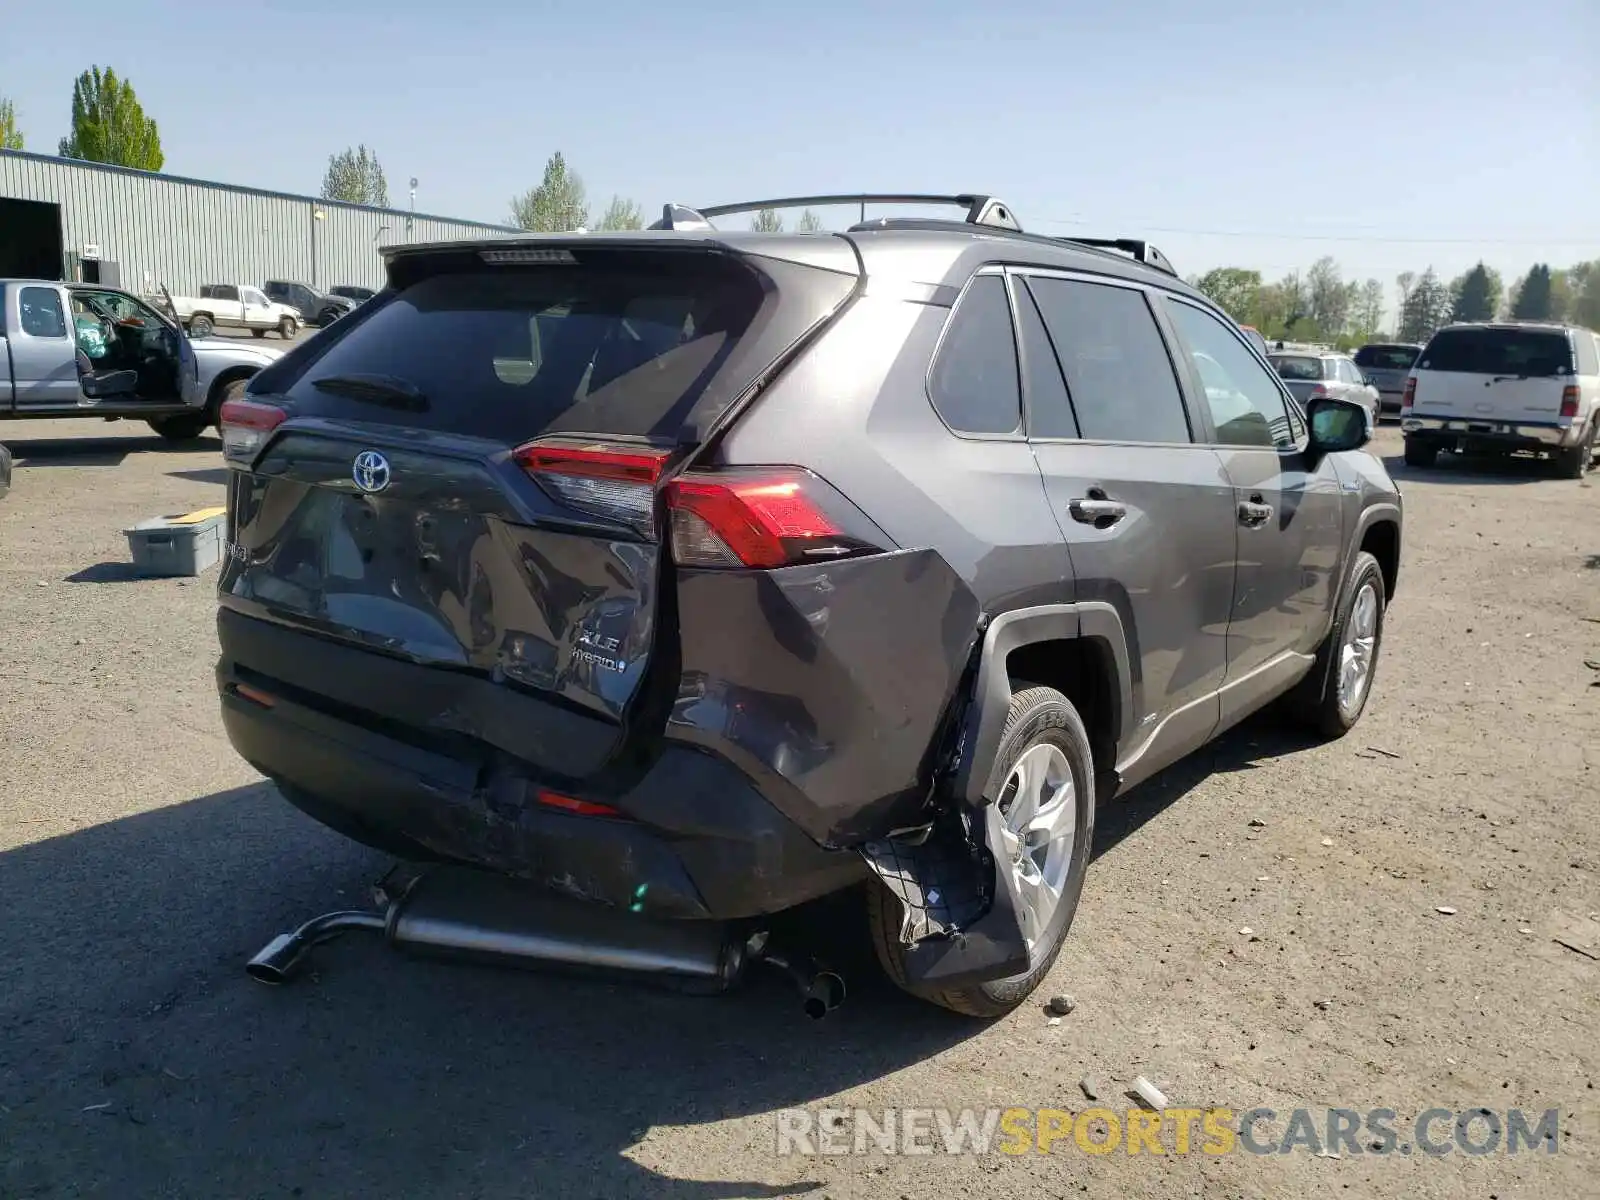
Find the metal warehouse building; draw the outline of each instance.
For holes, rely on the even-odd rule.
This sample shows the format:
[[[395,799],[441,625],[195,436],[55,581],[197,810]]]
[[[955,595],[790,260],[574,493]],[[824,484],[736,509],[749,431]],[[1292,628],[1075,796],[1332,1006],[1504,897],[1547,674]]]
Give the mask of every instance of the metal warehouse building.
[[[194,295],[206,283],[246,283],[258,286],[268,279],[304,282],[320,289],[343,283],[377,288],[384,280],[379,248],[385,244],[442,240],[513,232],[505,227],[385,209],[15,151],[0,151],[0,277],[31,277],[104,283],[144,294],[164,283],[174,294]]]

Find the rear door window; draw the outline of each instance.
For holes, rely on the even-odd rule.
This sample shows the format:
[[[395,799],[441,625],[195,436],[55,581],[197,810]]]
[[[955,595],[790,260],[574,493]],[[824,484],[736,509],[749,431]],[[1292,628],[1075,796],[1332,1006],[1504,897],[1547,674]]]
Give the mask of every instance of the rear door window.
[[[1027,280],[1061,366],[1082,438],[1109,442],[1186,443],[1192,439],[1182,396],[1164,340],[1142,290],[1038,275]]]
[[[1386,370],[1409,370],[1417,356],[1417,352],[1413,347],[1372,345],[1363,347],[1356,352],[1354,360],[1359,367]]]
[[[729,363],[766,299],[757,275],[718,255],[663,254],[594,266],[507,266],[450,270],[418,278],[298,367],[291,380],[261,379],[260,384],[286,393],[299,411],[356,416],[516,443],[550,433],[575,432],[675,438],[704,391]],[[352,400],[336,378],[386,375],[425,398],[405,410]],[[741,389],[771,363],[749,364],[750,377],[730,381]],[[841,294],[851,280],[838,276]]]
[[[1442,330],[1436,333],[1417,361],[1417,367],[1423,370],[1503,376],[1514,378],[1540,378],[1572,375],[1574,367],[1572,344],[1563,331],[1516,328],[1462,328]]]
[[[1021,401],[1017,349],[1004,277],[997,275],[977,275],[955,306],[932,366],[929,385],[933,404],[948,426],[956,432],[980,434],[1004,434],[1016,432],[1021,423]]]

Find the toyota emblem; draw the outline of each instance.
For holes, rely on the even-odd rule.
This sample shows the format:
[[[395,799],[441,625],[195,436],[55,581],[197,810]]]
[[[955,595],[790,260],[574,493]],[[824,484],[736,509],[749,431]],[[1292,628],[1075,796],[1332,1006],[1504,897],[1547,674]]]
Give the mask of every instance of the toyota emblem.
[[[358,488],[367,493],[377,493],[388,487],[391,479],[391,470],[389,462],[380,452],[368,450],[357,455],[353,461],[352,478]]]

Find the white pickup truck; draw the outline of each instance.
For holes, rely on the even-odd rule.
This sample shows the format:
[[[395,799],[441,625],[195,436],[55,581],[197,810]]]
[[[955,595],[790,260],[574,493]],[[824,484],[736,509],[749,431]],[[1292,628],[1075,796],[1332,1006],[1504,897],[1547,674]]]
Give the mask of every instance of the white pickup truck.
[[[195,337],[206,337],[216,328],[248,329],[258,338],[273,330],[286,340],[294,338],[306,320],[296,308],[271,301],[260,289],[247,285],[225,284],[209,284],[202,287],[200,298],[172,297],[172,303],[185,328]]]

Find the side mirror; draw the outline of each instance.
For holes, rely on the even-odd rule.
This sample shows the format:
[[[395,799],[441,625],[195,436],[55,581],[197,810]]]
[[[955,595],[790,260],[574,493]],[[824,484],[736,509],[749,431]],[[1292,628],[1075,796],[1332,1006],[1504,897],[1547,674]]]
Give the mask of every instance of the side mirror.
[[[1316,397],[1309,401],[1306,409],[1310,435],[1309,446],[1313,453],[1325,454],[1358,449],[1367,444],[1373,436],[1371,411],[1363,404],[1334,397]]]

